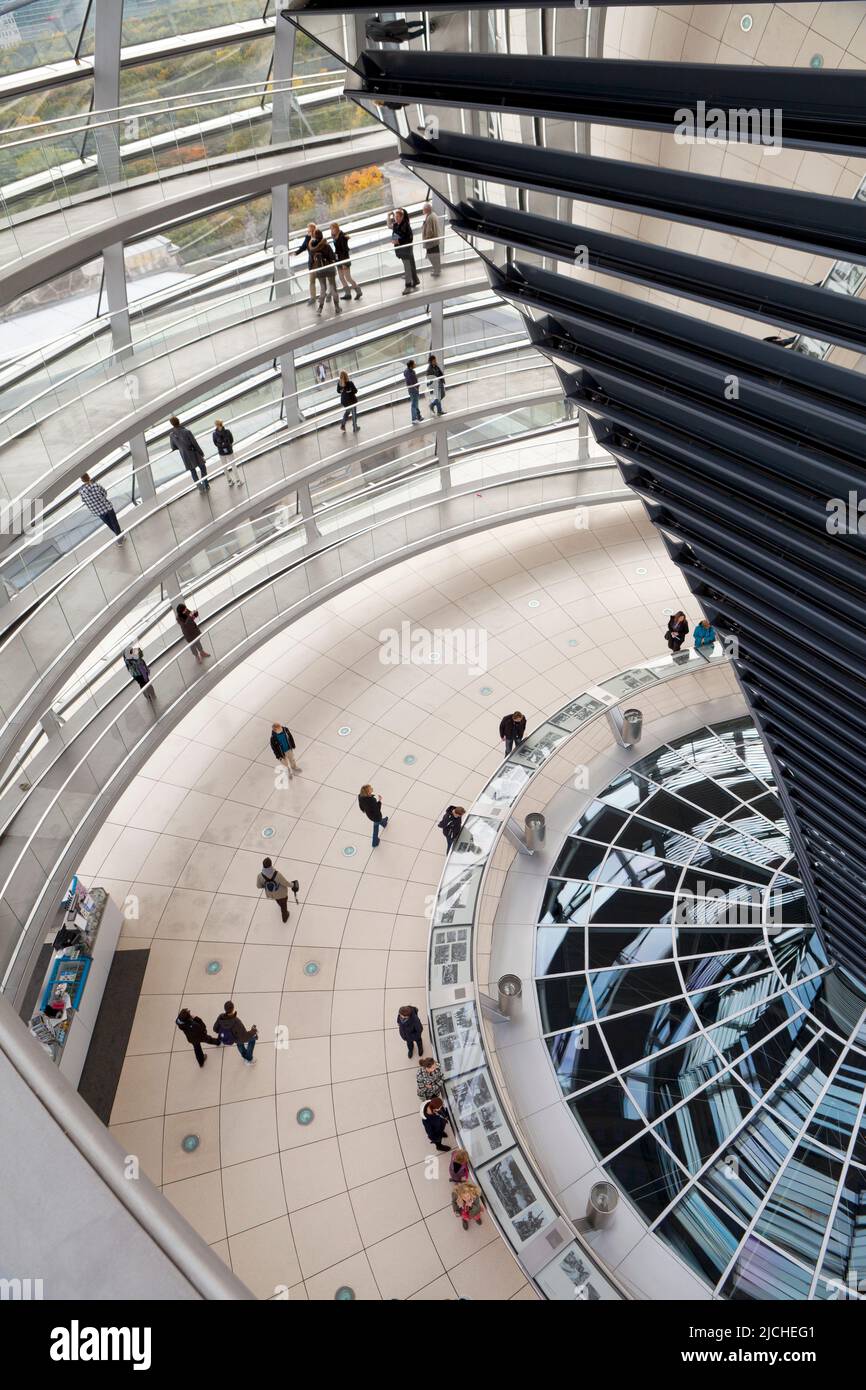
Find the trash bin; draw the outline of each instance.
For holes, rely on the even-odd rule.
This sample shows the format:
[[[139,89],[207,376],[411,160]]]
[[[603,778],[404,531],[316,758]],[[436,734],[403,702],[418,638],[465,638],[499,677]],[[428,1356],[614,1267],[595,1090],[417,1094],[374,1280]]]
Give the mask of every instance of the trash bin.
[[[499,1006],[501,1013],[509,1015],[514,1000],[519,998],[522,993],[522,983],[518,976],[511,974],[504,974],[498,981]]]
[[[525,818],[525,837],[527,848],[533,853],[545,843],[546,825],[544,814],[535,812],[527,814]]]
[[[623,723],[622,734],[623,742],[629,746],[640,741],[642,730],[642,712],[634,707],[623,711]]]
[[[599,1181],[592,1186],[587,1204],[586,1216],[588,1224],[594,1229],[605,1229],[612,1224],[619,1197],[618,1191],[613,1184],[608,1181]]]

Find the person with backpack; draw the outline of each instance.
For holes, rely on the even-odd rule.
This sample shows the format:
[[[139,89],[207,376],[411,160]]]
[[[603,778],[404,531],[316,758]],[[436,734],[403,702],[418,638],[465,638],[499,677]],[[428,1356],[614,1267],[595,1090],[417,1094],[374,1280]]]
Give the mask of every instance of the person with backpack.
[[[420,1057],[416,1080],[417,1093],[420,1098],[427,1100],[442,1094],[444,1085],[442,1071],[434,1057]]]
[[[141,646],[133,643],[123,651],[123,660],[126,668],[132,678],[142,690],[146,699],[152,702],[155,698],[155,694],[150,684],[150,672],[144,657]]]
[[[342,312],[337,291],[336,256],[322,234],[318,233],[316,238],[310,243],[312,262],[318,286],[318,315],[322,314],[325,301],[329,298],[333,301],[335,314],[339,316]]]
[[[343,231],[338,223],[334,222],[330,227],[333,247],[337,260],[337,269],[340,281],[345,291],[339,296],[344,300],[351,300],[351,290],[355,289],[355,297],[358,301],[362,296],[362,290],[352,276],[350,268],[351,264],[347,233]]]
[[[290,780],[295,772],[301,774],[302,770],[295,760],[294,753],[296,746],[294,739],[288,727],[279,723],[273,723],[270,739],[270,746],[275,758],[285,766],[288,771]]]
[[[428,392],[431,414],[443,415],[442,400],[446,390],[443,370],[439,365],[435,354],[430,352],[426,372]]]
[[[466,809],[460,806],[450,805],[445,812],[437,827],[441,829],[446,839],[447,852],[451,850],[454,844],[459,837],[462,827],[462,820]]]
[[[248,1031],[238,1017],[233,1001],[225,1001],[223,1013],[219,1015],[214,1024],[214,1032],[220,1044],[227,1046],[235,1045],[240,1053],[243,1060],[247,1065],[255,1065],[253,1053],[259,1035],[255,1025]]]
[[[397,1017],[397,1024],[400,1037],[407,1044],[409,1060],[413,1054],[413,1047],[417,1046],[419,1061],[421,1057],[421,1040],[423,1029],[418,1012],[417,1006],[400,1006]]]
[[[192,1015],[190,1010],[182,1007],[176,1019],[176,1025],[192,1046],[199,1066],[204,1067],[206,1060],[201,1044],[205,1042],[212,1046],[220,1046],[220,1038],[211,1036],[207,1031],[206,1025],[200,1017]]]
[[[185,467],[191,474],[201,492],[210,491],[203,451],[192,431],[181,425],[178,416],[171,416],[169,422],[172,427],[168,437],[171,450],[179,452]],[[201,472],[201,478],[198,477],[197,469]]]
[[[413,242],[414,237],[408,213],[404,208],[399,208],[388,215],[388,225],[391,231],[391,238],[395,253],[403,266],[405,285],[402,295],[407,295],[419,286],[420,282],[414,257]]]
[[[388,827],[389,817],[382,817],[381,797],[376,796],[371,785],[365,784],[360,790],[358,797],[359,808],[373,824],[372,839],[372,847],[377,847],[379,843],[380,832]]]
[[[470,1220],[474,1220],[476,1224],[481,1225],[482,1221],[481,1213],[482,1209],[481,1190],[477,1185],[471,1182],[465,1181],[456,1185],[452,1194],[452,1206],[455,1214],[461,1221],[464,1230],[468,1230]]]
[[[422,416],[419,402],[420,398],[420,387],[414,359],[409,359],[403,373],[410,402],[411,420],[413,424],[422,422]]]
[[[340,427],[341,431],[345,432],[347,422],[351,417],[353,432],[359,432],[357,412],[358,391],[356,387],[346,371],[341,371],[338,380],[337,393],[344,410],[342,421]]]
[[[283,875],[274,867],[270,858],[264,858],[262,868],[257,877],[257,887],[264,890],[267,897],[276,902],[280,909],[283,923],[288,923],[290,915],[287,906],[287,902],[290,884]]]
[[[229,486],[242,485],[242,479],[238,469],[233,460],[233,447],[234,441],[232,433],[224,424],[222,420],[216,419],[212,438],[219,457],[226,459],[225,475]]]
[[[450,1117],[441,1097],[435,1097],[421,1105],[421,1112],[422,1123],[428,1138],[435,1146],[438,1151],[450,1152],[451,1146],[443,1142],[445,1132],[450,1122]]]

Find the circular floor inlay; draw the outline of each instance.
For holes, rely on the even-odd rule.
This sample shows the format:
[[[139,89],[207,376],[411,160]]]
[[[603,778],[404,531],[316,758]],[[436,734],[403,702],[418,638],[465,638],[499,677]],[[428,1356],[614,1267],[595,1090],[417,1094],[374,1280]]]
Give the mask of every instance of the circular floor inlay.
[[[533,609],[540,606],[540,601],[536,599],[528,600],[528,607]]]
[[[346,857],[353,857],[357,852],[357,848],[353,845],[345,845],[342,850],[342,854]]]
[[[217,960],[210,960],[206,966],[206,972],[211,975],[214,975],[221,972],[222,967],[221,962]]]
[[[296,1118],[298,1125],[307,1126],[313,1122],[314,1116],[314,1111],[309,1107],[303,1107],[296,1113]]]
[[[192,1134],[188,1134],[182,1139],[181,1146],[183,1150],[188,1153],[194,1152],[200,1146],[200,1139],[198,1135]]]
[[[748,14],[744,14],[740,19],[740,26],[742,31],[746,32],[750,31],[753,26],[753,20],[752,16]]]
[[[275,832],[275,828],[271,826],[267,826],[262,829],[262,836],[265,838],[270,838],[274,836]]]
[[[824,61],[823,54],[817,53],[810,58],[810,67],[814,69],[818,69],[823,67]]]
[[[644,566],[638,566],[635,570],[636,575],[643,576],[647,574],[647,568]]]
[[[480,687],[480,693],[486,696],[492,694],[492,687],[486,686]]]
[[[355,1292],[350,1286],[342,1286],[337,1289],[334,1297],[336,1301],[351,1301],[355,1300]]]
[[[341,726],[338,730],[338,734],[344,737],[349,735],[352,731],[350,726]]]
[[[318,963],[314,961],[308,961],[303,968],[305,975],[310,976],[314,976],[318,973],[320,968]]]
[[[578,646],[578,639],[571,638],[573,639],[568,639],[568,644],[570,647],[574,647]]]
[[[417,760],[415,755],[411,754],[407,754],[403,760],[405,765],[413,765]]]

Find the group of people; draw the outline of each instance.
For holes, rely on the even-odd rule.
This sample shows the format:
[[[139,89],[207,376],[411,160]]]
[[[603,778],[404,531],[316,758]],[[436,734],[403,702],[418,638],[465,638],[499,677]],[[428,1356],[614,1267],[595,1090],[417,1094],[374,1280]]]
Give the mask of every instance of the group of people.
[[[179,452],[184,465],[202,493],[209,491],[210,487],[204,453],[198,440],[190,429],[182,425],[177,415],[169,419],[171,429],[168,437],[171,450]],[[101,483],[94,481],[89,473],[83,473],[80,478],[79,499],[115,535],[117,544],[122,545],[125,540],[115,508],[106,489]],[[215,419],[212,439],[218,455],[226,463],[225,474],[230,486],[242,486],[243,478],[233,458],[234,436],[221,419]]]
[[[420,281],[414,250],[414,234],[409,213],[405,208],[399,208],[388,214],[388,224],[395,253],[403,268],[405,284],[403,295],[409,294],[419,287]],[[432,278],[438,278],[441,273],[441,258],[443,238],[443,228],[441,218],[434,212],[431,203],[423,204],[422,243],[431,266]]]
[[[689,623],[682,609],[670,615],[665,635],[668,647],[671,652],[676,653],[680,651],[689,633]],[[715,629],[707,619],[702,617],[696,626],[693,634],[695,649],[713,645],[716,639]]]
[[[309,304],[318,303],[318,315],[322,314],[326,299],[332,299],[335,314],[343,313],[339,300],[350,300],[354,289],[355,299],[361,299],[363,291],[351,274],[351,260],[349,248],[349,235],[335,222],[330,224],[331,244],[315,222],[310,222],[301,243],[295,250],[298,255],[306,254],[309,276]],[[338,277],[343,290],[338,294]]]
[[[421,1101],[420,1115],[425,1133],[438,1152],[451,1152],[449,1163],[449,1180],[455,1186],[452,1195],[452,1208],[466,1230],[471,1220],[481,1226],[482,1201],[480,1188],[471,1181],[470,1156],[464,1148],[453,1148],[445,1142],[445,1136],[451,1126],[451,1119],[443,1098],[444,1082],[442,1071],[435,1058],[422,1055],[421,1043],[423,1028],[417,1007],[413,1005],[405,1005],[398,1008],[397,1025],[400,1037],[407,1044],[409,1060],[413,1055],[413,1049],[417,1047],[418,1067],[416,1078],[417,1095]]]
[[[353,432],[357,433],[359,429],[357,406],[359,393],[355,383],[346,371],[340,371],[336,390],[343,412],[339,430],[345,432],[347,424],[351,421]],[[445,415],[442,404],[446,389],[444,373],[436,355],[431,351],[428,356],[426,371],[427,390],[431,414]],[[422,414],[420,404],[421,386],[415,359],[408,359],[403,372],[409,400],[411,420],[413,424],[422,422]]]

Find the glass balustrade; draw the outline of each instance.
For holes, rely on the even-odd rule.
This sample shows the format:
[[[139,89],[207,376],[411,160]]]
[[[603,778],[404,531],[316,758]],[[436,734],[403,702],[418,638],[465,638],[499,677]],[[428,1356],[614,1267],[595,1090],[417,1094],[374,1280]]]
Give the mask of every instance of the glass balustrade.
[[[306,267],[250,290],[225,294],[218,303],[186,314],[169,328],[157,329],[134,347],[116,349],[5,416],[0,423],[0,445],[4,445],[2,476],[15,478],[18,494],[37,495],[69,456],[69,439],[97,438],[105,431],[116,433],[121,421],[128,416],[132,434],[136,412],[147,398],[177,391],[180,400],[190,396],[190,372],[222,369],[230,354],[239,356],[272,344],[275,354],[291,331],[306,326],[306,319],[287,321],[284,310],[305,305],[309,297],[309,272]],[[401,265],[388,242],[352,257],[353,274],[364,286],[365,306],[392,304]],[[479,277],[478,261],[462,241],[454,235],[446,237],[443,259],[443,279],[456,292]],[[221,336],[229,328],[234,332],[230,344]],[[333,318],[333,305],[326,306]]]
[[[33,214],[39,215],[40,252],[71,235],[115,218],[122,212],[124,193],[144,182],[153,185],[156,197],[171,197],[177,175],[203,177],[208,185],[229,184],[237,177],[237,158],[268,168],[289,150],[299,170],[333,140],[358,153],[358,167],[364,166],[363,152],[372,135],[382,138],[380,125],[341,93],[330,77],[305,78],[301,85],[264,80],[178,103],[142,103],[120,109],[118,117],[102,111],[36,124],[25,137],[19,129],[0,132],[0,263],[8,264],[33,253]]]
[[[244,415],[229,417],[238,447],[235,455],[248,469],[263,452],[285,447],[287,462],[297,470],[308,464],[334,459],[337,474],[353,469],[340,457],[350,439],[338,440],[342,409],[337,401],[336,382],[329,382],[327,407],[323,401],[313,426],[302,433],[287,430],[272,414],[281,398],[279,380],[272,380],[253,392],[253,404]],[[484,339],[475,355],[467,343],[462,361],[446,363],[447,405],[452,411],[489,401],[494,409],[504,399],[548,388],[556,390],[556,374],[535,354],[516,344],[502,344],[492,350]],[[39,541],[18,547],[0,566],[0,577],[10,593],[20,591],[89,536],[103,532],[103,524],[79,502],[77,488],[46,523]],[[360,383],[359,420],[366,445],[381,439],[383,450],[395,429],[405,425],[409,407],[402,376],[403,358],[379,366],[379,383],[366,390]],[[140,495],[135,471],[122,462],[115,469],[99,472],[119,515]],[[176,452],[153,462],[153,479],[158,485],[175,479],[185,472]],[[200,432],[204,445],[212,420],[221,408],[215,405],[200,426],[194,411],[183,417]],[[537,428],[542,421],[528,407],[511,413],[519,417],[519,427]],[[517,433],[518,423],[502,428],[503,435]],[[423,357],[419,361],[419,375],[426,392]],[[282,432],[282,442],[273,436],[276,429]],[[219,466],[218,457],[213,456],[210,467]],[[135,518],[123,517],[124,525]]]

